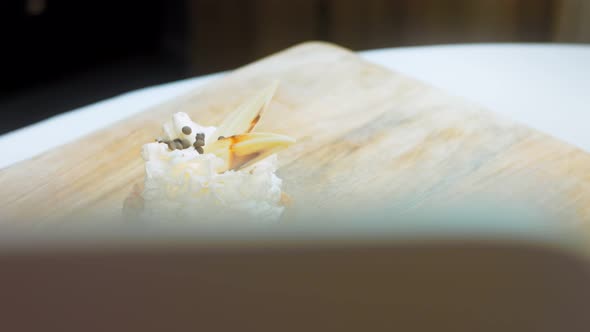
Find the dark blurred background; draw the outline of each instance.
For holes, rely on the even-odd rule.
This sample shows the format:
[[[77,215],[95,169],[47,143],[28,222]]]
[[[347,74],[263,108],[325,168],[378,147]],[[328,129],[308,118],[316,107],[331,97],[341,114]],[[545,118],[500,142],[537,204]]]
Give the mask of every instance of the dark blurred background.
[[[152,85],[233,68],[300,42],[308,40],[326,40],[357,50],[390,47],[453,43],[506,42],[551,42],[590,43],[590,1],[582,0],[295,0],[247,0],[139,1],[3,0],[0,5],[1,46],[0,134],[57,114],[131,90]]]

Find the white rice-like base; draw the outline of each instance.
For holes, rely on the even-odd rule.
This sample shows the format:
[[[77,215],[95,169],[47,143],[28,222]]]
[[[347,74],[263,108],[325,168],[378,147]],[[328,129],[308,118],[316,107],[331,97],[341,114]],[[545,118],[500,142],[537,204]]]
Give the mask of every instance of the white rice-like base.
[[[170,151],[165,143],[151,143],[143,145],[142,156],[145,161],[146,172],[142,196],[145,205],[139,215],[144,219],[149,219],[159,222],[165,221],[198,222],[239,221],[245,219],[264,222],[279,220],[284,208],[280,205],[282,180],[276,176],[277,158],[273,155],[247,168],[236,171],[219,172],[225,162],[213,154],[200,154],[193,148]],[[195,123],[184,113],[177,113],[172,120],[164,125],[164,131],[167,139],[184,138],[194,143],[196,133],[204,132],[207,137],[215,131],[215,127],[203,127]],[[191,135],[184,135],[181,131],[183,126],[189,126],[192,130]]]

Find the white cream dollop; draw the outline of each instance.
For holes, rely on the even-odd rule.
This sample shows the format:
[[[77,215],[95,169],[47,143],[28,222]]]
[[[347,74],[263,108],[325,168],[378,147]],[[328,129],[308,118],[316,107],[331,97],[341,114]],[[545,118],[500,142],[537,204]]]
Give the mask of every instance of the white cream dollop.
[[[145,205],[139,216],[157,221],[171,221],[206,222],[250,220],[259,221],[274,221],[280,218],[284,208],[281,204],[281,190],[282,180],[276,176],[277,164],[277,156],[273,155],[249,167],[235,171],[220,172],[225,161],[213,154],[200,154],[192,147],[181,150],[170,150],[165,143],[155,143],[144,144],[142,151],[142,156],[145,162],[145,176],[142,197]],[[163,126],[167,139],[181,138],[190,139],[193,144],[196,133],[212,134],[216,127],[204,127],[194,123],[185,113],[176,113],[172,119]],[[184,135],[181,129],[188,125],[193,132],[189,135]]]
[[[197,123],[193,122],[187,114],[183,112],[178,112],[173,115],[172,119],[164,123],[164,125],[162,126],[166,139],[171,140],[178,138],[185,139],[189,141],[191,145],[195,142],[195,137],[196,133],[204,133],[206,137],[208,137],[213,134],[216,128],[211,126],[211,127],[202,126]],[[191,134],[186,135],[182,132],[182,128],[187,127],[191,128]]]

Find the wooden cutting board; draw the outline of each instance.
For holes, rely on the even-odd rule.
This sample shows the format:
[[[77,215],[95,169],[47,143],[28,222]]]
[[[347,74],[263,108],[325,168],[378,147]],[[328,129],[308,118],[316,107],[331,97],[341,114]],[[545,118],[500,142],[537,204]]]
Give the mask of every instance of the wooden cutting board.
[[[590,219],[590,156],[583,151],[539,132],[489,113],[478,106],[448,95],[423,83],[367,62],[348,50],[324,43],[305,43],[239,69],[197,91],[154,108],[76,141],[0,171],[0,209],[3,220],[60,220],[64,217],[89,215],[119,216],[123,202],[135,183],[141,183],[144,172],[140,153],[141,145],[160,135],[160,125],[176,111],[186,112],[198,122],[214,126],[248,95],[275,79],[280,81],[278,93],[256,130],[287,134],[299,139],[297,144],[279,155],[284,188],[292,198],[291,216],[305,208],[325,209],[331,207],[355,209],[366,207],[387,206],[398,211],[423,210],[447,204],[460,204],[478,197],[482,200],[493,200],[500,206],[514,203],[576,224]]]

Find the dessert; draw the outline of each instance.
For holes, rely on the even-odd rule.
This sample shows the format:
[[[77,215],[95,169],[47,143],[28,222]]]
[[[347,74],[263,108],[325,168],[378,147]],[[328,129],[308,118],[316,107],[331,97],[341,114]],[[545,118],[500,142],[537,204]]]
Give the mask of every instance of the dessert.
[[[293,138],[278,134],[257,132],[253,131],[271,100],[277,87],[276,82],[245,101],[217,127],[207,127],[194,122],[186,113],[176,113],[163,126],[164,135],[153,142],[144,145],[141,153],[145,164],[145,175],[143,188],[138,187],[125,203],[126,216],[132,215],[141,219],[154,221],[213,222],[232,220],[237,218],[263,222],[275,221],[279,219],[284,209],[284,195],[281,189],[282,181],[276,174],[278,166],[276,152],[286,148],[295,142]]]

